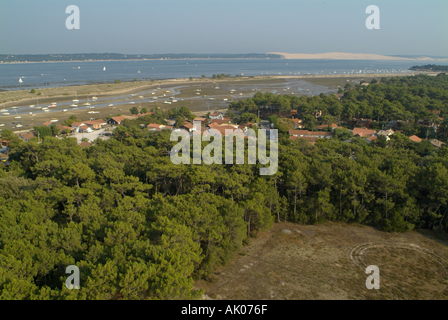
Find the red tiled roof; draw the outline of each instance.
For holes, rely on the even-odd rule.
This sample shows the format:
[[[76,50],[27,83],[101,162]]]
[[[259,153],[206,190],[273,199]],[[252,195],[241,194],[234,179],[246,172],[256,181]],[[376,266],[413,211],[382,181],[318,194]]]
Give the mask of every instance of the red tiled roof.
[[[212,122],[210,123],[217,123],[219,124],[228,123],[231,121],[227,120],[222,120],[214,119],[210,121]]]
[[[220,126],[216,127],[210,129],[219,131],[221,135],[226,135],[226,130],[231,131],[230,133],[235,133],[243,135],[243,131],[232,126]],[[236,131],[238,132],[235,132]]]
[[[107,123],[103,120],[99,119],[97,120],[87,121],[83,122],[84,124],[89,125],[102,125]]]
[[[422,140],[422,139],[415,135],[412,136],[408,138],[411,138],[409,139],[415,142],[421,142]]]
[[[313,145],[315,145],[317,140],[317,138],[313,137],[298,137],[290,136],[289,139],[292,140],[303,139],[309,142]]]
[[[327,128],[328,128],[328,124],[321,124],[321,125],[316,128],[320,130]],[[339,127],[337,125],[337,124],[332,123],[330,126],[332,129],[335,128]]]
[[[355,136],[359,135],[361,137],[370,136],[376,133],[376,131],[374,130],[362,128],[354,128],[353,131],[353,135]]]
[[[78,145],[81,147],[90,147],[91,145],[91,143],[87,142],[82,142]]]
[[[193,124],[189,123],[186,123],[180,127],[184,127],[188,129],[193,129],[194,128]]]
[[[20,134],[20,137],[25,140],[29,140],[28,141],[36,137],[34,134],[35,133],[29,132],[31,133],[24,133]]]
[[[308,132],[310,131],[306,130],[290,130],[289,133],[291,135],[308,135]]]

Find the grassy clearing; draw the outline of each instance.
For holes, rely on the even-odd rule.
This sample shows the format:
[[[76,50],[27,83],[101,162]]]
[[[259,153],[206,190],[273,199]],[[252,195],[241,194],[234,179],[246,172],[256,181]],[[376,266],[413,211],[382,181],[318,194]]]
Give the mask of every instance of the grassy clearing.
[[[277,299],[281,300],[294,299],[438,299],[444,300],[448,299],[448,277],[443,267],[422,251],[396,247],[395,244],[414,244],[424,249],[429,249],[448,262],[448,243],[430,238],[416,231],[405,234],[388,234],[370,227],[330,222],[319,226],[306,226],[287,223],[275,224],[270,231],[261,234],[243,249],[246,255],[237,255],[234,261],[219,269],[214,282],[197,281],[195,286],[206,288],[206,296],[219,299]],[[385,243],[391,244],[380,247],[374,247],[366,249],[363,256],[366,265],[377,265],[380,270],[380,290],[368,290],[365,285],[368,276],[363,268],[353,262],[350,258],[350,252],[354,247],[367,243]],[[282,233],[284,229],[291,230],[291,234]]]

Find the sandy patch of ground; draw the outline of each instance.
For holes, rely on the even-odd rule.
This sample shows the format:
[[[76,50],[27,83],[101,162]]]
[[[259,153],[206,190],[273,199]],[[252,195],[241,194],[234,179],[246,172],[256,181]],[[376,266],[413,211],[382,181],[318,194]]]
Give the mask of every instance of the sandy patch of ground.
[[[267,299],[323,299],[327,300],[340,299],[448,299],[448,243],[432,238],[431,232],[425,231],[419,232],[415,231],[404,234],[391,234],[379,231],[371,227],[338,223],[327,223],[323,225],[307,226],[288,223],[275,224],[272,229],[251,240],[251,244],[243,249],[243,255],[239,254],[234,261],[221,268],[215,273],[211,282],[197,281],[196,286],[206,289],[205,295],[213,299],[236,299],[240,300]],[[377,265],[380,270],[380,290],[368,290],[365,284],[368,276],[365,272],[367,265]]]
[[[308,54],[294,53],[272,52],[267,53],[280,55],[286,59],[320,59],[343,60],[412,60],[433,61],[440,60],[428,57],[423,57],[416,59],[389,56],[373,54],[364,54],[348,53],[334,52],[328,53]]]

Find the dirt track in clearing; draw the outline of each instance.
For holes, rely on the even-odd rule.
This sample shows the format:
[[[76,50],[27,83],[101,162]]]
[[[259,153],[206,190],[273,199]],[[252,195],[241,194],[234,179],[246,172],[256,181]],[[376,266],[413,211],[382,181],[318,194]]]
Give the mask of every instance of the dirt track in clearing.
[[[428,231],[414,231],[404,234],[390,234],[365,226],[329,222],[322,225],[311,226],[286,223],[276,223],[272,229],[251,240],[251,244],[245,247],[235,260],[218,270],[211,281],[196,281],[196,287],[206,289],[204,299],[270,300],[305,299],[434,299],[448,300],[448,243],[437,239]],[[380,271],[380,290],[368,290],[365,284],[368,276],[365,272],[367,265],[377,265]]]

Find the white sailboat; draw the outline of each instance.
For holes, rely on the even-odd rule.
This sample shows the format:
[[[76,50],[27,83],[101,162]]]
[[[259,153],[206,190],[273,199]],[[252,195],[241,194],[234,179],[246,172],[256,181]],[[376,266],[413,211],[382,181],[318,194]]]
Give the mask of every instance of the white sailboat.
[[[23,81],[21,77],[19,79],[19,83],[23,83]]]
[[[104,65],[103,70],[104,71],[106,71],[106,67]]]
[[[77,92],[75,92],[75,99],[71,101],[75,102],[73,103],[78,103],[79,101],[77,98]]]
[[[87,102],[83,104],[85,105],[83,106],[90,106],[91,104],[89,102],[89,98],[87,98]]]

